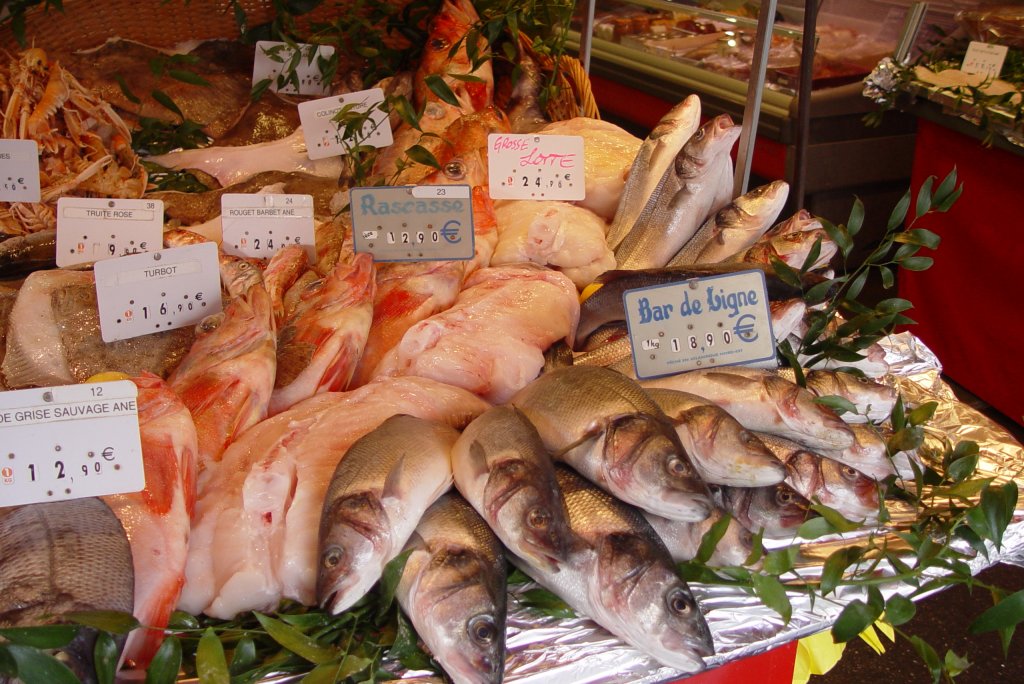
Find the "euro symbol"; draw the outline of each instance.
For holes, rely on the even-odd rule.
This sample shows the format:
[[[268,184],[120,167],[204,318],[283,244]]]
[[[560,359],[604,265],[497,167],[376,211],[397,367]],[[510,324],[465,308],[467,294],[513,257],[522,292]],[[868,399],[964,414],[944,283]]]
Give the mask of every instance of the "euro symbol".
[[[734,327],[734,332],[743,342],[751,343],[757,340],[758,336],[755,326],[755,317],[749,314],[743,314],[737,321]]]
[[[448,244],[456,244],[460,243],[462,239],[459,233],[459,229],[461,228],[461,224],[459,221],[452,219],[445,223],[441,229],[440,234]]]
[[[113,460],[114,456],[114,451],[112,447],[107,447],[102,450],[101,455],[104,459],[104,460],[109,461]]]

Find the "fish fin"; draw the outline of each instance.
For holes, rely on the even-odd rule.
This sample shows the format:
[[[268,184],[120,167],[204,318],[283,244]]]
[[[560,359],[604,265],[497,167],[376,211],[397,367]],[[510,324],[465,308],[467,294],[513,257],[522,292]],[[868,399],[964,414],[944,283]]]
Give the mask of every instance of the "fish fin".
[[[168,439],[159,444],[148,444],[143,456],[143,465],[145,477],[145,487],[141,495],[147,508],[154,514],[162,515],[168,512],[172,506],[175,493],[181,480],[181,471],[173,443]]]
[[[378,302],[374,306],[374,324],[381,320],[391,320],[404,318],[408,314],[419,309],[432,295],[415,293],[399,288],[388,293]]]
[[[343,343],[339,352],[324,371],[318,384],[317,391],[338,391],[346,388],[354,373],[362,352],[362,348],[356,348],[351,344]]]
[[[275,381],[275,388],[281,388],[290,385],[309,365],[317,348],[314,344],[295,340],[295,326],[286,326],[279,339],[277,349],[277,369]]]
[[[404,452],[391,469],[383,485],[380,499],[383,500],[389,498],[400,499],[403,494],[403,482],[405,478],[406,458]]]
[[[232,386],[238,383],[238,379],[232,379],[206,374],[201,376],[182,390],[177,390],[179,397],[194,417],[205,410],[212,408],[216,409],[225,396],[230,390]]]
[[[136,610],[136,618],[147,628],[135,630],[125,648],[123,659],[135,669],[143,669],[147,668],[165,638],[163,630],[167,625],[180,596],[184,582],[183,572],[176,581],[165,583],[159,591],[150,596],[142,611]]]

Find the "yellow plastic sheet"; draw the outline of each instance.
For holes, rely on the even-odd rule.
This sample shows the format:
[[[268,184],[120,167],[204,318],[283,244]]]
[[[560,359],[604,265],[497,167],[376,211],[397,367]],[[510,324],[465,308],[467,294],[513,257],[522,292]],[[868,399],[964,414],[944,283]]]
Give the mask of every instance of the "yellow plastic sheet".
[[[840,660],[844,652],[846,644],[838,644],[833,641],[830,630],[826,630],[799,640],[794,665],[793,684],[807,684],[813,675],[823,675],[832,669]],[[879,619],[873,625],[869,626],[859,635],[877,654],[885,653],[885,645],[879,636],[876,628],[892,642],[896,641],[893,627]]]

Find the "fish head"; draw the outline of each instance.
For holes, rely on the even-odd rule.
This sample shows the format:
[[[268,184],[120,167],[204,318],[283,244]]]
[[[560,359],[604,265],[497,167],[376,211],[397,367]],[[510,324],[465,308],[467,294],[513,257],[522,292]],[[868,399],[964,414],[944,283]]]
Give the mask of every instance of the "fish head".
[[[378,497],[373,492],[363,491],[341,496],[326,506],[321,519],[316,590],[318,604],[336,614],[348,608],[366,593],[376,581],[375,573],[366,571],[379,559],[381,566],[390,544],[390,524],[387,513]]]
[[[667,554],[657,538],[652,539],[640,534],[619,532],[604,536],[597,548],[597,572],[592,590],[599,593],[599,603],[623,633],[629,635],[635,643],[643,643],[658,660],[688,672],[695,672],[705,668],[702,658],[714,654],[712,637],[706,622],[687,584],[678,576],[670,563],[665,561]]]
[[[225,288],[232,297],[248,291],[254,285],[263,285],[263,279],[262,262],[257,259],[224,254],[220,256],[220,268],[222,281]]]
[[[218,363],[241,357],[262,347],[273,354],[274,336],[275,327],[270,296],[261,284],[251,286],[246,293],[233,299],[222,312],[205,317],[196,326],[196,338],[192,353],[174,373],[172,379],[188,372],[208,368]]]
[[[424,79],[432,75],[442,77],[454,94],[463,112],[477,111],[490,104],[493,98],[493,71],[490,60],[482,60],[475,68],[466,47],[467,34],[472,26],[480,20],[471,0],[445,0],[429,23],[427,39],[414,82],[414,93],[419,105],[440,98],[426,86]],[[482,34],[477,34],[477,54],[486,54],[486,40]],[[466,81],[453,78],[447,74],[472,75],[480,80]]]
[[[794,533],[796,528],[809,518],[818,515],[810,509],[810,502],[791,486],[785,483],[779,483],[771,486],[748,488],[727,487],[716,485],[709,485],[716,502],[745,527],[752,530],[763,529],[766,537],[781,537]]]
[[[876,480],[862,473],[852,466],[828,459],[822,459],[822,473],[825,486],[830,492],[831,498],[838,503],[832,506],[849,518],[875,518],[879,510],[879,486]]]
[[[440,166],[438,170],[424,179],[422,184],[467,184],[473,187],[486,187],[488,183],[488,163],[487,158],[488,136],[492,133],[505,133],[510,131],[511,125],[506,115],[495,107],[489,106],[477,111],[461,116],[450,124],[445,130],[442,136],[444,142],[435,149],[434,154]]]
[[[680,151],[674,162],[675,173],[681,178],[693,177],[714,159],[727,153],[739,136],[742,127],[735,124],[729,115],[723,114],[715,117],[704,124],[693,134]]]
[[[653,512],[673,519],[696,522],[707,518],[711,510],[711,504],[704,484],[688,457],[672,427],[661,417],[644,413],[636,413],[615,417],[608,424],[603,435],[603,462],[607,481],[616,491]]]
[[[814,439],[821,448],[845,448],[854,444],[854,434],[845,422],[832,410],[816,401],[816,396],[806,389],[779,377],[768,376],[763,379],[768,395],[774,398],[778,413],[783,422],[796,433]]]
[[[557,571],[559,564],[567,560],[575,537],[570,528],[564,501],[552,475],[547,477],[531,462],[511,455],[507,458],[499,459],[491,467],[483,497],[484,517],[495,525],[495,530],[502,538],[513,540],[511,546],[528,560],[550,571]],[[479,447],[475,443],[471,448]]]

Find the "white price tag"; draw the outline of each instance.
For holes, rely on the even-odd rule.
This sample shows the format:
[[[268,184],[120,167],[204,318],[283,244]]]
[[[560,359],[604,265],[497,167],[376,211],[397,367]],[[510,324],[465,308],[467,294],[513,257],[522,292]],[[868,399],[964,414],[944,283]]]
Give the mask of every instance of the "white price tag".
[[[0,507],[138,491],[145,487],[145,481],[137,409],[137,387],[130,380],[0,392],[0,502]]]
[[[97,262],[94,268],[101,334],[105,343],[197,324],[205,317],[222,310],[221,291],[217,244],[209,242]]]
[[[468,185],[437,185],[433,186],[396,186],[357,187],[350,190],[350,200],[354,251],[372,253],[376,261],[437,260],[452,260],[469,259],[474,256],[474,240],[471,189]]]
[[[142,253],[162,248],[163,216],[163,200],[118,199],[63,197],[58,200],[57,211],[56,262],[59,267],[63,267],[126,255]]]
[[[41,201],[39,156],[37,143],[32,140],[2,139],[0,143],[0,201],[37,203]]]
[[[584,142],[582,136],[515,134],[489,134],[488,139],[488,164],[490,183],[490,196],[495,199],[561,200],[571,201],[585,199],[584,158]]]
[[[253,86],[268,79],[272,82],[268,87],[271,91],[288,94],[309,95],[316,95],[320,96],[329,94],[331,84],[322,77],[327,63],[334,55],[336,49],[331,46],[297,43],[298,51],[284,42],[268,41],[257,41],[253,69]]]
[[[743,364],[756,364],[774,359],[776,353],[764,273],[760,269],[729,274],[696,278],[677,283],[627,290],[623,295],[629,333],[633,349],[634,365],[638,378],[644,379],[673,374],[692,369]]]
[[[1003,64],[1009,48],[1003,45],[997,45],[976,41],[971,41],[964,58],[961,70],[966,73],[979,74],[991,78],[998,78],[1002,70]]]
[[[243,194],[227,193],[222,196],[222,211],[221,215],[223,236],[222,248],[225,253],[246,257],[269,258],[285,245],[296,244],[303,246],[311,262],[316,261],[313,196],[300,194]]]
[[[306,144],[308,157],[312,160],[347,154],[348,150],[357,145],[368,145],[379,148],[389,146],[394,142],[387,111],[381,106],[385,99],[382,88],[374,88],[368,90],[299,103],[298,110]],[[353,139],[343,139],[345,124],[334,120],[347,106],[351,106],[350,111],[359,115],[369,113],[360,133]]]

